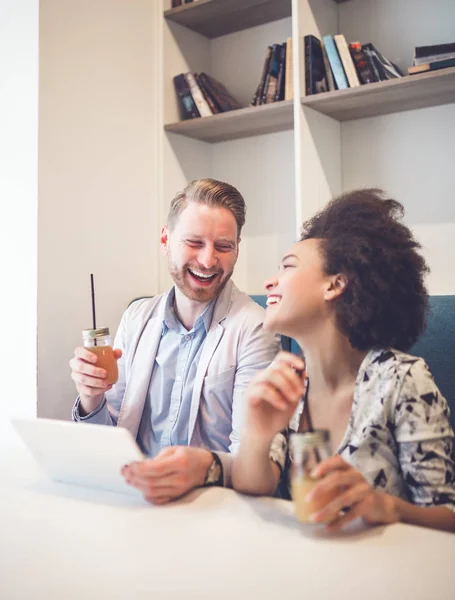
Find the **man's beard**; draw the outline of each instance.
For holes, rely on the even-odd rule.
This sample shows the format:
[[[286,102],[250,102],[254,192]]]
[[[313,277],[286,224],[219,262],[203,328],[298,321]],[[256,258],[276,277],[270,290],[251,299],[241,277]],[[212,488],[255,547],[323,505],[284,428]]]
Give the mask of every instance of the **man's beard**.
[[[233,269],[226,273],[219,269],[207,271],[199,266],[187,263],[180,268],[172,261],[170,252],[168,255],[168,266],[169,272],[175,284],[184,295],[191,300],[199,302],[209,302],[219,296],[232,275]],[[205,274],[216,274],[212,284],[205,286],[202,283],[198,287],[198,282],[189,272],[189,270],[199,272]]]

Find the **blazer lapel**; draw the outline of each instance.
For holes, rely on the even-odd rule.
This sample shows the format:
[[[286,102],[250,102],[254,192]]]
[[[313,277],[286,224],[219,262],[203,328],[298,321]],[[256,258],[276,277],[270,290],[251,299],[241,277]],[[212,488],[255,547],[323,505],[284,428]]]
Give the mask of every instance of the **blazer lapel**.
[[[118,425],[127,428],[136,438],[139,427],[149,386],[155,359],[162,333],[162,317],[156,317],[151,319],[146,323],[138,343],[120,412],[118,421]]]
[[[199,409],[200,401],[202,394],[203,382],[211,359],[223,335],[224,331],[223,326],[218,323],[213,323],[207,335],[200,358],[194,383],[191,404],[189,420],[188,443],[190,444],[193,435]]]

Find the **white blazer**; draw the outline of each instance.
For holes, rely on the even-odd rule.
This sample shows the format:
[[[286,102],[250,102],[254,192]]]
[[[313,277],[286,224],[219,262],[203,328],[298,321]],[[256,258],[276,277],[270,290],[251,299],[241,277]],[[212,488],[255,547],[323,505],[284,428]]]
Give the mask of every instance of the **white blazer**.
[[[271,362],[280,348],[280,338],[263,330],[264,309],[236,287],[232,281],[228,281],[216,302],[211,325],[204,343],[197,370],[192,396],[189,427],[189,445],[206,447],[217,452],[223,464],[225,485],[230,485],[232,455],[238,448],[246,407],[245,390],[252,377]],[[137,437],[157,351],[162,333],[164,313],[168,293],[159,296],[134,302],[124,313],[113,346],[122,350],[122,358],[118,361],[119,379],[112,389],[106,393],[106,401],[93,413],[82,420],[78,414],[78,401],[73,410],[73,419],[124,427]],[[206,438],[200,433],[206,431]]]

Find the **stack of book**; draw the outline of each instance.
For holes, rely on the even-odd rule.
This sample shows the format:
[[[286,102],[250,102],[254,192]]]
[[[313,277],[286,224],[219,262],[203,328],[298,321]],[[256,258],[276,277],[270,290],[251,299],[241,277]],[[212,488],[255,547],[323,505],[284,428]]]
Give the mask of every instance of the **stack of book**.
[[[371,43],[363,44],[359,42],[347,43],[344,35],[327,35],[321,40],[311,34],[304,37],[305,68],[305,79],[306,95],[358,86],[374,82],[399,78],[403,76],[397,66],[390,61]]]
[[[435,70],[452,67],[455,67],[455,43],[445,43],[444,44],[416,47],[415,49],[413,66],[409,67],[408,72],[410,75]]]
[[[177,75],[173,79],[174,85],[176,92],[180,110],[180,115],[182,120],[204,117],[219,113],[242,108],[239,103],[228,91],[225,86],[214,78],[203,72],[198,74],[189,72]]]
[[[292,40],[290,37],[285,43],[268,46],[260,80],[250,104],[252,106],[256,106],[270,103],[278,101],[292,99],[293,95],[292,78]]]

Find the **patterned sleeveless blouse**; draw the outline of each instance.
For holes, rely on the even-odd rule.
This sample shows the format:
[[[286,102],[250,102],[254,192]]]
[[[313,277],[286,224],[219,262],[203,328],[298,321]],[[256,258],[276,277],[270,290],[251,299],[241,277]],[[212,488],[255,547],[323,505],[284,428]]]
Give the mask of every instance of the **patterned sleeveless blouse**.
[[[446,401],[438,389],[424,360],[395,350],[375,350],[369,352],[362,362],[356,379],[351,417],[343,439],[336,453],[362,473],[371,486],[420,506],[444,505],[455,511],[455,481],[452,455],[454,435],[449,420],[449,409]],[[276,435],[271,445],[270,458],[281,467],[283,474],[281,489],[287,486],[289,463],[288,440],[289,434],[298,429],[303,407],[301,403],[291,421],[287,431]]]

